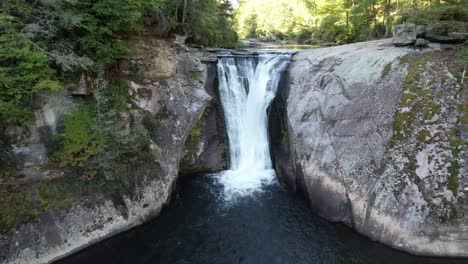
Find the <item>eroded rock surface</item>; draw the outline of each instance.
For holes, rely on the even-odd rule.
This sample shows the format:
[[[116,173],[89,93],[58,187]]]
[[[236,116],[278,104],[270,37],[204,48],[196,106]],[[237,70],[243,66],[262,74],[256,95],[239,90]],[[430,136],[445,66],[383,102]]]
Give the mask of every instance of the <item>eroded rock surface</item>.
[[[415,43],[417,38],[417,32],[416,25],[411,23],[406,23],[404,24],[396,25],[393,33],[394,37],[393,40],[393,44],[397,46],[401,46],[410,45]]]
[[[70,207],[60,209],[52,208],[39,215],[37,221],[22,225],[17,229],[0,235],[0,263],[15,263],[28,264],[47,263],[110,236],[145,222],[158,214],[170,196],[179,173],[179,164],[183,154],[183,148],[192,128],[197,122],[212,98],[206,91],[207,65],[200,61],[206,56],[195,51],[190,51],[170,41],[155,38],[143,40],[136,44],[136,53],[135,58],[120,65],[123,77],[130,81],[128,95],[137,107],[127,114],[132,116],[131,122],[136,122],[141,134],[151,134],[152,143],[149,147],[154,154],[146,160],[142,160],[138,170],[129,172],[137,179],[130,193],[116,197],[112,195],[96,193],[89,196],[76,198]],[[59,94],[48,97],[43,106],[36,114],[36,125],[32,127],[32,138],[21,141],[15,151],[24,153],[28,158],[23,167],[28,177],[44,178],[48,175],[45,167],[41,167],[48,159],[44,141],[57,133],[56,125],[64,114],[68,113],[75,107],[69,94]],[[155,122],[154,131],[148,131],[148,127],[142,124],[144,118]],[[62,98],[58,104],[56,98]],[[48,132],[40,134],[40,130]]]
[[[464,115],[462,108],[466,103],[463,91],[466,87],[462,80],[462,66],[451,63],[456,60],[456,52],[427,50],[423,52],[392,46],[391,39],[297,52],[289,69],[287,101],[287,133],[289,137],[293,173],[283,175],[289,185],[306,193],[314,210],[329,220],[344,222],[366,236],[399,249],[418,254],[444,256],[468,256],[468,186],[466,141],[461,138],[460,117]]]
[[[205,88],[207,92],[212,98],[207,108],[196,124],[192,128],[183,149],[183,157],[181,161],[180,174],[190,174],[202,172],[218,172],[227,169],[227,142],[222,105],[217,94],[217,68],[215,63],[210,63],[208,67],[208,73]]]
[[[407,23],[396,25],[393,31],[393,44],[396,46],[406,46],[414,44],[419,47],[428,45],[431,41],[438,44],[442,43],[446,44],[441,48],[448,49],[453,49],[455,45],[464,43],[468,38],[468,23],[456,21],[440,21],[438,22],[432,22],[425,25],[416,25],[413,23]]]

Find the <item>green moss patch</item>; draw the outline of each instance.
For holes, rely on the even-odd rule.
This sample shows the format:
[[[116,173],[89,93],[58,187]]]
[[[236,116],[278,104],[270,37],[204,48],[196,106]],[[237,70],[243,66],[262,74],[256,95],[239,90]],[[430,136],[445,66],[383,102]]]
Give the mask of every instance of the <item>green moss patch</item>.
[[[15,172],[17,168],[17,159],[14,155],[11,150],[11,146],[9,138],[5,135],[3,135],[0,131],[0,179],[7,180],[11,178]]]
[[[405,126],[405,122],[407,118],[407,114],[405,113],[400,113],[398,112],[395,114],[393,126],[394,134],[394,140],[403,140],[405,137],[404,130]]]
[[[382,72],[382,78],[384,78],[390,73],[392,66],[392,64],[391,63],[387,63],[384,68]]]
[[[428,107],[424,108],[423,112],[423,116],[425,120],[429,120],[433,118],[436,114],[440,114],[441,110],[441,106],[436,103],[430,103]]]
[[[424,73],[427,62],[434,58],[432,53],[421,55],[408,55],[401,59],[401,63],[408,65],[408,71],[403,88],[403,92],[400,101],[400,108],[405,108],[405,113],[398,112],[395,114],[393,128],[394,130],[393,145],[411,135],[415,128],[413,126],[417,120],[424,121],[430,120],[433,116],[441,111],[441,107],[435,102],[434,91],[430,86],[426,87],[421,81],[422,74]]]
[[[31,192],[29,190],[31,185],[14,185],[10,186],[0,186],[0,233],[4,233],[16,227],[22,223],[37,221],[40,210],[40,204],[36,201],[34,199]]]
[[[54,180],[43,180],[36,182],[29,182],[7,185],[0,185],[0,233],[5,233],[26,223],[37,222],[40,214],[52,208],[65,208],[70,206],[75,199],[83,190],[79,188],[79,184],[76,179],[68,178],[63,178]]]
[[[456,162],[453,163],[451,167],[449,167],[450,176],[448,180],[448,189],[452,191],[452,193],[456,196],[458,193],[459,184],[458,181],[458,176],[459,164]]]
[[[419,142],[426,142],[426,140],[429,136],[430,138],[430,132],[427,130],[424,130],[420,131],[416,137]]]
[[[184,144],[183,149],[184,156],[181,163],[182,170],[185,173],[197,173],[202,172],[208,170],[200,164],[197,164],[198,160],[198,147],[202,139],[203,128],[205,127],[207,115],[211,109],[207,108],[202,116],[194,125],[191,129],[187,138]]]
[[[440,166],[432,172],[441,177],[447,177],[446,187],[457,197],[459,196],[460,180],[464,178],[460,173],[460,169],[464,164],[460,156],[468,144],[461,136],[461,130],[466,128],[468,121],[468,107],[463,96],[463,86],[459,83],[463,76],[463,64],[460,64],[461,52],[455,51],[439,51],[441,52],[421,53],[414,55],[408,55],[401,59],[402,64],[406,65],[408,72],[404,83],[398,111],[394,115],[393,127],[394,133],[391,147],[401,147],[406,157],[412,161],[404,169],[404,173],[411,175],[416,185],[420,180],[415,173],[417,166],[414,154],[423,149],[425,144],[431,144],[431,155],[429,159],[437,158]],[[434,205],[439,211],[437,221],[444,219],[456,219],[456,203],[447,201],[444,205]],[[431,195],[434,190],[426,190],[427,195]],[[428,202],[435,197],[427,197]],[[442,164],[449,164],[448,168]]]
[[[157,130],[158,126],[157,124],[157,120],[155,116],[149,112],[146,112],[143,114],[143,118],[142,123],[145,128],[148,132],[148,136],[152,139],[155,140],[157,136]]]

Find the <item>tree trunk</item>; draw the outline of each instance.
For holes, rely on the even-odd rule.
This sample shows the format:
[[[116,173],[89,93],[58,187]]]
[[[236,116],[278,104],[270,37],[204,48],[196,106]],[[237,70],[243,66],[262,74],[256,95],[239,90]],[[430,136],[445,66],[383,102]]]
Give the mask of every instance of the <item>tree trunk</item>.
[[[349,12],[350,11],[346,10],[346,35],[349,36]]]
[[[185,23],[186,18],[187,14],[187,1],[189,0],[184,0],[183,12],[182,25],[186,24]]]
[[[388,38],[390,35],[390,14],[391,4],[391,0],[386,0],[385,5],[385,38]]]

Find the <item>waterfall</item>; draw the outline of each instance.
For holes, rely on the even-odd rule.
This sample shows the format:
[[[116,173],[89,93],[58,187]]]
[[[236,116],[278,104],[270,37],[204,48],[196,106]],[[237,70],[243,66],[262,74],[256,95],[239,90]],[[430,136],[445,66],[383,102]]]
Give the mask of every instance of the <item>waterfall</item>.
[[[270,184],[275,178],[275,174],[270,157],[267,126],[268,108],[276,94],[281,75],[289,64],[290,53],[261,53],[255,56],[220,56],[217,67],[219,79],[219,92],[224,112],[229,145],[230,169],[216,175],[223,186],[225,196],[228,200],[235,196],[250,194],[261,189],[263,185]]]

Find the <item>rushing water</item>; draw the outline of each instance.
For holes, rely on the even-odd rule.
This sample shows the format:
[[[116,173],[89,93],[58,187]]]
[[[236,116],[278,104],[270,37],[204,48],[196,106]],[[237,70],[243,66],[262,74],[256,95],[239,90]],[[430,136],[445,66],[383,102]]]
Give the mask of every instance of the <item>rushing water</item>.
[[[265,52],[255,56],[232,56],[220,57],[218,65],[219,91],[224,112],[229,143],[230,170],[218,174],[219,181],[223,184],[225,191],[225,198],[229,199],[241,195],[251,194],[274,181],[275,175],[271,162],[267,130],[267,109],[276,94],[281,75],[289,63],[290,53],[269,53]]]
[[[267,129],[267,109],[275,95],[281,74],[289,62],[290,55],[286,53],[265,53],[252,57],[221,57],[218,66],[220,94],[225,114],[230,148],[230,169],[222,173],[187,177],[181,180],[172,202],[162,212],[161,216],[145,225],[111,238],[63,260],[56,264],[155,264],[186,263],[207,264],[232,263],[272,264],[276,263],[353,264],[457,264],[466,263],[466,260],[415,257],[371,241],[357,234],[343,225],[330,223],[314,215],[303,199],[281,187],[275,180],[269,153]]]
[[[412,256],[371,241],[343,225],[330,223],[314,215],[309,209],[305,200],[286,190],[276,183],[264,187],[264,191],[251,196],[241,197],[226,207],[224,201],[224,189],[211,175],[197,175],[184,178],[179,182],[178,189],[169,206],[162,211],[162,215],[146,224],[93,246],[56,264],[226,264],[234,263],[257,264],[274,264],[278,263],[303,264],[456,264],[468,263],[466,260],[454,260],[438,258],[425,258]]]

